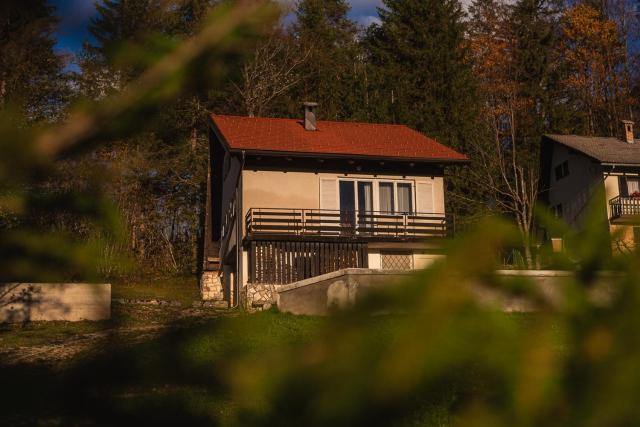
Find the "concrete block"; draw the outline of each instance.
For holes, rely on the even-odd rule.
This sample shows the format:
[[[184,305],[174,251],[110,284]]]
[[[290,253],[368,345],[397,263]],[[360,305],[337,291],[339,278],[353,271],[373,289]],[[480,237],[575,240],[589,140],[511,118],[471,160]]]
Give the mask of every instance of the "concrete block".
[[[51,321],[62,321],[105,320],[111,317],[111,284],[65,283],[8,283],[0,285],[0,322]]]

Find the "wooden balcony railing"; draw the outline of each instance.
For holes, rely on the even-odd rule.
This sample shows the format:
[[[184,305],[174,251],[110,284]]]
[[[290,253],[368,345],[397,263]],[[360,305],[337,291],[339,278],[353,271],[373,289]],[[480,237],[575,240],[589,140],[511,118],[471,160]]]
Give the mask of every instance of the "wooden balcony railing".
[[[634,197],[617,196],[613,198],[609,201],[610,211],[610,219],[613,220],[625,217],[635,217],[637,216],[640,220],[640,198]]]
[[[433,213],[400,213],[378,212],[362,212],[331,210],[305,209],[250,208],[245,216],[246,231],[248,235],[306,235],[327,236],[405,238],[411,237],[420,238],[440,238],[453,236],[454,230],[453,216]]]

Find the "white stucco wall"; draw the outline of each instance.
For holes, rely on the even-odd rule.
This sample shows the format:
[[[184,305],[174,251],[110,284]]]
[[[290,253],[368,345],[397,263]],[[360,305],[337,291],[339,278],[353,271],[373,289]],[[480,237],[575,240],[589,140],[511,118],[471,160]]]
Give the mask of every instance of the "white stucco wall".
[[[244,170],[243,175],[243,217],[250,208],[282,208],[305,209],[320,209],[320,179],[327,179],[364,180],[376,182],[391,180],[412,183],[414,188],[414,210],[416,207],[415,189],[417,183],[428,183],[432,185],[433,193],[433,213],[445,213],[444,186],[443,177],[385,175],[300,172],[270,171],[257,170]],[[374,190],[374,207],[378,196]]]
[[[430,266],[437,261],[445,258],[445,255],[439,254],[414,253],[413,258],[414,256],[414,269],[422,269],[426,268]]]
[[[381,258],[380,251],[378,250],[369,250],[368,255],[368,268],[375,269],[381,269]]]
[[[243,207],[245,215],[249,208],[280,208],[319,209],[319,175],[311,172],[255,171],[246,169],[243,173]]]

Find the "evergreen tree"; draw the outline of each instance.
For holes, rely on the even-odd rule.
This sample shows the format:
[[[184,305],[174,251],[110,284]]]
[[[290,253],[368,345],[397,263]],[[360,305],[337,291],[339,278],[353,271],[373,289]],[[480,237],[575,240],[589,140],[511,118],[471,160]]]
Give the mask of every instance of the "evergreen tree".
[[[457,0],[383,0],[384,7],[379,9],[381,24],[370,31],[368,44],[372,62],[379,67],[384,76],[384,87],[381,102],[386,105],[387,117],[391,121],[408,125],[447,144],[463,149],[465,139],[470,135],[475,110],[474,89],[468,50],[464,39],[465,31],[461,6]]]
[[[297,6],[295,23],[292,28],[292,34],[300,52],[309,52],[309,57],[298,71],[304,79],[292,92],[288,107],[290,115],[299,114],[301,109],[300,103],[305,100],[312,100],[320,103],[319,113],[324,119],[341,120],[349,119],[353,113],[353,104],[348,100],[352,99],[355,86],[354,65],[358,60],[357,25],[347,17],[350,7],[345,0],[302,0]]]
[[[95,44],[89,44],[88,48],[99,55],[106,62],[113,62],[118,54],[118,50],[125,42],[143,42],[145,37],[150,33],[167,33],[170,28],[174,27],[177,16],[174,5],[164,0],[104,0],[96,4],[97,16],[90,21],[89,31],[95,40]]]
[[[537,160],[538,146],[542,134],[554,128],[559,129],[562,125],[562,104],[560,100],[552,98],[558,91],[558,82],[552,66],[552,59],[553,47],[557,39],[559,23],[557,16],[562,4],[557,0],[518,0],[512,7],[510,24],[513,41],[512,52],[513,50],[515,79],[519,85],[519,96],[529,100],[529,107],[522,115],[518,117],[523,137],[532,147],[531,153]]]
[[[63,58],[54,52],[55,40],[53,36],[58,20],[53,14],[53,10],[45,0],[5,0],[0,7],[0,109],[11,106],[21,113],[26,120],[33,121],[46,119],[51,120],[55,118],[62,108],[69,93],[69,89],[63,72],[64,66]]]
[[[111,140],[97,155],[110,165],[111,169],[120,171],[119,178],[106,183],[110,198],[115,201],[126,223],[129,236],[129,246],[123,249],[137,259],[140,268],[160,272],[185,272],[196,268],[197,244],[202,229],[201,210],[204,205],[204,184],[207,171],[208,140],[207,136],[208,116],[211,111],[230,113],[227,103],[233,80],[246,53],[235,44],[233,49],[221,50],[215,62],[201,63],[196,77],[190,80],[191,86],[169,105],[163,105],[160,111],[154,111],[154,123],[140,123],[138,134],[125,140]],[[122,89],[158,56],[153,49],[173,46],[198,32],[206,16],[218,2],[209,0],[105,0],[97,9],[98,13],[89,26],[96,42],[86,45],[83,53],[81,87],[86,96],[99,99]],[[226,88],[210,83],[224,81]]]

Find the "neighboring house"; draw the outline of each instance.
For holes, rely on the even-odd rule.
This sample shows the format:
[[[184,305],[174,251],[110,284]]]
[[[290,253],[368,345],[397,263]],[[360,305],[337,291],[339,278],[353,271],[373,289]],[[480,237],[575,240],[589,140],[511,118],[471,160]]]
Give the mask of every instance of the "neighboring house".
[[[270,302],[279,286],[346,268],[392,269],[397,270],[418,268],[426,265],[441,254],[443,239],[453,234],[453,219],[445,213],[444,176],[445,166],[469,162],[467,157],[405,126],[398,125],[316,121],[315,103],[305,103],[304,119],[282,119],[212,115],[210,126],[210,170],[208,188],[204,270],[201,284],[204,299],[224,299],[231,304],[259,305]]]
[[[602,217],[602,224],[608,227],[612,233],[621,234],[612,242],[614,249],[632,248],[640,242],[640,172],[640,141],[634,139],[633,122],[623,120],[621,128],[621,137],[592,137],[572,135],[545,135],[542,140],[541,149],[540,176],[541,199],[557,217],[561,218],[576,229],[580,229],[588,209],[594,203],[599,203]]]

